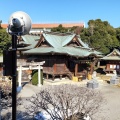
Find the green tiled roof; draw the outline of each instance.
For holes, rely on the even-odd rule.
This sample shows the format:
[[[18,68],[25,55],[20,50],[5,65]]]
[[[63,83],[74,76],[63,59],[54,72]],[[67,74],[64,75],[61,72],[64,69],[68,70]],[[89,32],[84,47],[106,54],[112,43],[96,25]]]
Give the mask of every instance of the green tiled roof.
[[[63,47],[67,45],[75,36],[77,34],[62,35],[64,36],[60,35],[62,36],[58,35],[50,34],[43,33],[44,38],[46,39],[49,44],[53,47]],[[87,47],[81,40],[78,36],[79,43],[80,42],[82,46],[83,47]]]
[[[104,57],[100,59],[103,60],[120,60],[120,56],[113,56],[115,57],[112,56],[110,57]]]
[[[120,60],[120,51],[118,49],[114,49],[112,52],[100,59],[103,60]],[[116,55],[111,55],[114,53],[116,53]]]
[[[78,39],[82,46],[86,48],[89,48],[88,45],[83,42],[80,38],[79,36]]]
[[[61,54],[66,54],[71,56],[80,57],[86,57],[90,55],[94,55],[101,56],[97,53],[100,53],[96,51],[91,51],[83,48],[69,47],[63,47],[59,48],[61,47],[56,48],[50,47],[47,48],[43,47],[38,47],[40,48],[36,48],[28,50],[22,53],[27,54],[41,54],[54,53],[52,54],[56,53]]]
[[[18,50],[26,50],[34,48],[40,38],[40,36],[30,35],[25,35],[21,37],[23,38],[22,39],[25,41],[21,43],[25,44],[29,44],[29,46],[21,48],[18,48]],[[19,42],[19,44],[20,44],[20,43]]]
[[[40,36],[32,35],[25,35],[21,37],[23,38],[22,39],[26,42],[25,43],[29,44],[33,44],[33,42],[38,41],[40,38]]]
[[[28,46],[30,49],[23,52],[23,54],[46,54],[50,53],[55,54],[53,53],[60,54],[66,54],[71,56],[80,57],[86,57],[92,55],[100,56],[101,53],[98,52],[89,48],[88,47],[87,45],[82,42],[79,36],[77,36],[79,43],[80,41],[81,46],[76,47],[70,46],[67,45],[73,40],[73,38],[77,35],[75,34],[65,34],[63,35],[59,34],[55,34],[43,33],[43,36],[48,43],[49,43],[51,47],[40,47],[42,46],[35,48],[34,49],[35,44],[37,44],[38,40],[37,42],[34,40],[38,38],[30,38],[33,40],[28,39],[31,37],[29,36],[24,36],[23,39],[24,39],[26,43],[30,43],[32,40],[31,46]],[[36,43],[34,43],[35,41]]]

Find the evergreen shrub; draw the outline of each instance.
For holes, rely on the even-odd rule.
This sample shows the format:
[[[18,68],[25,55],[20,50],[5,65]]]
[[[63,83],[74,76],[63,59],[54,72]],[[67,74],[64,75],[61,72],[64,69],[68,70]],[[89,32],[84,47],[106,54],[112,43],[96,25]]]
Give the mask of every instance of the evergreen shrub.
[[[34,70],[32,73],[32,84],[34,85],[38,85],[38,70]],[[43,86],[43,71],[41,69],[41,83]]]

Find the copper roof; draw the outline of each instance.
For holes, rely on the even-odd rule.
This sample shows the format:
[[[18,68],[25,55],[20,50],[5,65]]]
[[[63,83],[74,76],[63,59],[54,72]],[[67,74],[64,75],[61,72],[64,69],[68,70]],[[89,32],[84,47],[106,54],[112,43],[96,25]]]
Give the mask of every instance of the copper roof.
[[[45,24],[32,24],[32,28],[49,28],[58,27],[61,23],[50,23],[52,24],[46,23],[47,24],[43,23]],[[84,27],[84,23],[80,22],[82,23],[62,23],[63,28],[64,27],[69,28],[75,26]],[[2,29],[3,28],[7,28],[8,24],[1,24]]]
[[[42,36],[40,36],[39,41],[36,41],[37,43],[35,47],[33,48],[29,48],[29,50],[25,48],[26,49],[22,48],[24,47],[20,48],[19,47],[19,51],[21,49],[23,50],[24,49],[23,53],[24,54],[29,55],[30,53],[30,55],[49,54],[53,54],[60,55],[58,54],[65,55],[66,55],[66,54],[70,56],[73,56],[78,58],[79,57],[83,57],[81,58],[85,57],[92,56],[102,57],[100,52],[94,51],[96,50],[90,50],[92,49],[87,46],[86,45],[86,44],[82,42],[80,38],[76,34],[72,33],[70,34],[66,33],[65,32],[63,36],[63,33],[59,33],[47,32],[44,33],[43,31]],[[77,40],[80,44],[79,45],[75,47],[76,46],[69,46],[68,43],[72,43],[73,38],[74,38],[77,37]],[[43,41],[49,45],[48,47],[45,47],[39,44],[41,40],[41,38],[44,38],[45,41]],[[23,39],[23,41],[27,42],[27,38],[30,41],[29,39],[30,35],[26,35],[22,37]],[[30,43],[33,44],[33,42]],[[33,37],[32,35],[31,37]]]

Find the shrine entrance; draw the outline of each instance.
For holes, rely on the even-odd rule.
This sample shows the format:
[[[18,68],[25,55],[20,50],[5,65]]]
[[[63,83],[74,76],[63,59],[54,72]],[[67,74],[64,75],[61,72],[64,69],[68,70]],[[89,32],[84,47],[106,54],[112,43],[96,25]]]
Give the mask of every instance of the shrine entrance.
[[[31,63],[33,62],[28,63],[30,62],[25,62],[19,63],[17,64],[18,78],[18,87],[19,87],[23,86],[21,85],[22,77],[22,71],[25,70],[33,70],[37,69],[38,71],[38,86],[40,87],[42,85],[41,82],[41,69],[43,69],[42,65],[46,62],[44,61],[40,62],[35,62]]]

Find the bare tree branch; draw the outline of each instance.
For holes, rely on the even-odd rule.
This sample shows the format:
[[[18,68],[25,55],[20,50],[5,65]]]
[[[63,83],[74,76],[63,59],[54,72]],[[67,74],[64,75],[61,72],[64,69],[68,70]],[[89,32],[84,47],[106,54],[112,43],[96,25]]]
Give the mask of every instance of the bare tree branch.
[[[57,86],[48,86],[42,89],[36,96],[31,96],[33,97],[27,100],[31,103],[28,107],[27,105],[26,108],[27,112],[34,116],[36,112],[41,111],[47,113],[50,117],[50,119],[55,120],[81,120],[84,115],[88,114],[91,116],[92,116],[96,113],[103,102],[103,98],[100,92],[96,90],[89,89],[84,87],[82,87],[75,85],[61,85]]]

